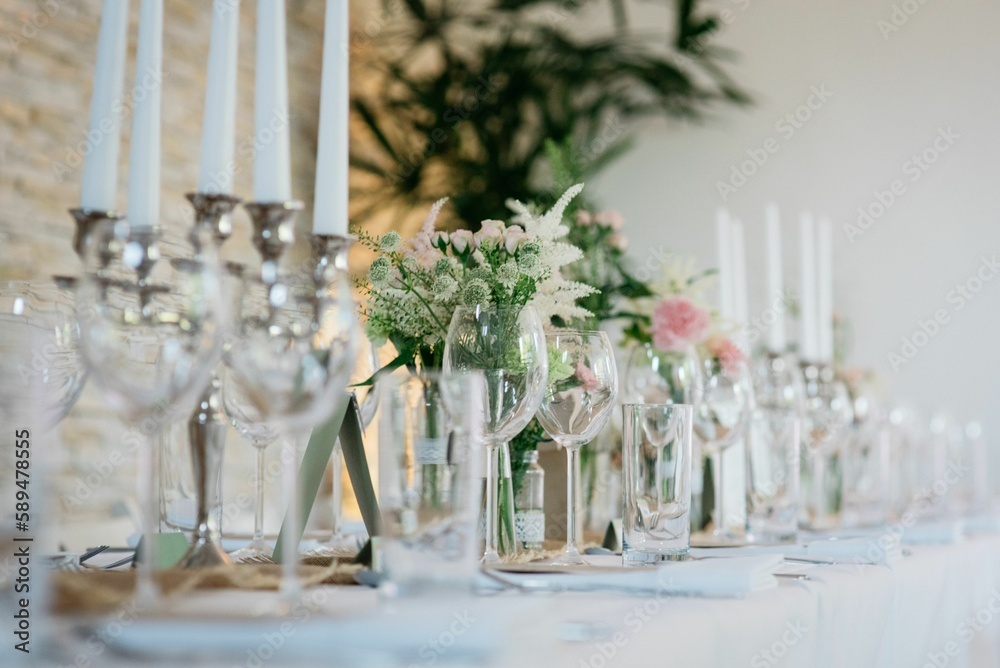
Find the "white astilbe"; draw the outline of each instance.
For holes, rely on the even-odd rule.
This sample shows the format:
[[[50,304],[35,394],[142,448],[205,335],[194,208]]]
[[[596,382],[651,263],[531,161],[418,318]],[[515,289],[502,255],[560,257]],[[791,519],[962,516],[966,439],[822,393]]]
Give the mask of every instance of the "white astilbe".
[[[443,207],[447,202],[449,198],[441,198],[434,203],[428,213],[419,231],[409,243],[408,254],[415,258],[421,265],[426,267],[433,266],[435,262],[444,256],[442,252],[432,244],[432,236],[435,231],[436,221]]]
[[[539,255],[540,263],[548,269],[547,275],[537,284],[537,292],[529,302],[539,313],[545,322],[550,322],[555,317],[567,321],[593,316],[589,311],[577,305],[577,300],[595,292],[595,288],[579,282],[568,280],[563,276],[562,268],[583,257],[582,251],[576,246],[558,240],[566,237],[570,229],[562,222],[567,205],[583,190],[583,184],[577,184],[568,189],[547,212],[538,215],[523,203],[516,200],[508,200],[507,205],[515,214],[513,221],[523,227],[529,238],[538,243],[540,250]]]

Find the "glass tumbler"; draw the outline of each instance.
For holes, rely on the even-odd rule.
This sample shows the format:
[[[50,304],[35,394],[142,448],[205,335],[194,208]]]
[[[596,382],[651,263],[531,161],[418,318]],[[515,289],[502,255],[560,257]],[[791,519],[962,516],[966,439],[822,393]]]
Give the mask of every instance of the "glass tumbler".
[[[471,589],[478,570],[478,548],[477,523],[480,498],[478,481],[482,463],[484,412],[484,382],[481,372],[442,374],[423,372],[418,375],[386,377],[383,381],[379,435],[379,491],[383,522],[378,561],[385,576],[383,592],[390,596],[418,595],[430,591]]]
[[[682,559],[690,547],[691,473],[693,406],[681,404],[625,404],[623,408],[623,467],[624,489],[623,540],[623,562],[626,567],[648,565],[663,561]]]

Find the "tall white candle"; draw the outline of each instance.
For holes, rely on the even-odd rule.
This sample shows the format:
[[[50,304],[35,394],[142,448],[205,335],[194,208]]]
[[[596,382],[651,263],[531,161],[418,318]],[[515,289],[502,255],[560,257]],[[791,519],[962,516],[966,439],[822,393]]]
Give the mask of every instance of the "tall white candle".
[[[234,169],[233,160],[234,151],[237,84],[237,61],[240,0],[214,0],[213,7],[201,145],[198,192],[231,194]]]
[[[318,145],[313,222],[313,233],[318,234],[332,234],[346,236],[348,232],[349,115],[349,0],[327,0],[325,26]]]
[[[258,0],[257,11],[257,37],[255,89],[255,141],[258,147],[254,160],[254,199],[259,202],[277,202],[291,200],[291,187],[287,71],[285,1],[281,0]]]
[[[163,0],[142,0],[137,45],[135,87],[137,93],[133,116],[130,152],[128,194],[128,218],[133,227],[147,227],[156,225],[159,217],[160,185],[160,131],[162,42],[163,22]]]
[[[784,286],[783,273],[781,231],[779,210],[775,204],[769,204],[765,209],[766,231],[766,254],[768,265],[767,277],[768,281],[768,292],[767,307],[776,310],[776,317],[773,323],[767,328],[767,341],[768,349],[772,352],[779,353],[784,351],[786,347]]]
[[[821,218],[818,222],[818,310],[819,354],[821,361],[829,363],[833,361],[834,354],[832,258],[832,228],[831,221],[827,218]]]
[[[732,225],[733,265],[732,277],[734,298],[734,318],[742,329],[749,320],[747,280],[744,228],[742,221],[733,218]]]
[[[719,299],[719,314],[722,319],[730,320],[735,316],[732,276],[732,234],[730,218],[727,209],[720,208],[717,212],[716,220],[717,236]]]
[[[116,209],[116,198],[121,119],[121,114],[115,111],[116,105],[121,103],[128,36],[128,3],[120,0],[105,0],[100,27],[87,138],[89,150],[84,158],[81,187],[80,208],[110,211]]]
[[[817,303],[816,268],[815,227],[812,215],[808,213],[803,213],[801,219],[801,258],[800,317],[801,329],[800,356],[803,360],[813,362],[818,361],[819,347],[817,326],[818,322]]]

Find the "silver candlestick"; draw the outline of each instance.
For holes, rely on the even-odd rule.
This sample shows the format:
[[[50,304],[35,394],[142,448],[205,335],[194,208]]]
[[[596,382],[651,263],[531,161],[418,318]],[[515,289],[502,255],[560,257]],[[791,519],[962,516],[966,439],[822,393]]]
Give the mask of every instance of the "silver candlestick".
[[[116,211],[85,208],[73,208],[68,211],[72,216],[76,225],[73,243],[74,250],[81,260],[85,260],[88,246],[93,242],[95,233],[102,227],[113,226],[125,217]],[[110,262],[111,256],[105,247],[98,255],[104,267]],[[111,236],[106,234],[101,237]]]
[[[221,382],[214,377],[188,422],[191,453],[197,496],[197,517],[190,547],[178,565],[182,568],[192,568],[232,564],[231,560],[221,546],[221,533],[216,521],[218,511],[221,470],[224,450],[226,426],[227,422],[222,409]]]
[[[349,250],[357,238],[350,236],[324,234],[315,234],[311,236],[312,256],[311,266],[314,283],[318,290],[324,289],[332,282],[338,273],[346,273],[348,269],[348,258]]]
[[[200,251],[201,237],[197,232],[201,230],[207,231],[215,242],[217,250],[232,235],[232,212],[242,199],[227,194],[198,192],[185,194],[194,208],[196,215],[195,226],[190,236],[191,241],[195,248],[196,253]]]
[[[278,263],[285,252],[294,242],[294,228],[295,216],[303,207],[302,201],[292,201],[280,202],[252,202],[244,205],[251,217],[253,225],[253,243],[262,257],[261,278],[265,284],[272,285],[277,282]]]

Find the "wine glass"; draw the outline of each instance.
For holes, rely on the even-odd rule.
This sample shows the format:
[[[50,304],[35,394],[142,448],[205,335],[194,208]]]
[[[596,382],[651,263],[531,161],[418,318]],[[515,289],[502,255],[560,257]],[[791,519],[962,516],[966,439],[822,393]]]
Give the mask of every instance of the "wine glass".
[[[630,401],[651,404],[693,403],[694,395],[700,376],[700,365],[697,353],[692,346],[682,352],[657,350],[650,344],[633,347],[629,355],[625,376],[625,389]]]
[[[844,437],[853,421],[853,411],[852,402],[846,386],[836,375],[832,367],[802,362],[802,369],[805,385],[805,409],[803,428],[805,450],[803,454],[802,487],[803,506],[800,510],[801,523],[812,529],[828,528],[836,524],[842,476],[840,459]]]
[[[345,389],[354,363],[358,338],[354,304],[345,276],[338,276],[330,286],[318,286],[310,279],[279,273],[271,283],[254,278],[242,298],[237,334],[226,354],[227,392],[233,397],[238,391],[243,408],[253,407],[252,422],[266,424],[285,439],[282,455],[283,483],[289,528],[284,532],[283,555],[283,590],[286,600],[298,599],[299,587],[296,577],[298,528],[302,524],[296,487],[298,445],[313,428],[323,423],[335,410],[339,397]]]
[[[331,455],[332,486],[331,491],[332,514],[331,519],[331,536],[327,541],[318,546],[318,551],[325,554],[339,555],[357,552],[360,547],[358,537],[345,534],[342,527],[343,493],[343,454],[342,445],[338,437]],[[360,337],[361,353],[358,357],[350,379],[349,387],[354,387],[372,378],[380,368],[378,350],[367,337]],[[379,404],[379,392],[374,381],[365,389],[359,404],[359,416],[362,427],[367,428],[373,420]]]
[[[51,280],[14,281],[0,282],[0,319],[7,334],[0,343],[0,353],[10,365],[11,378],[17,379],[7,387],[11,391],[32,381],[37,382],[39,397],[42,402],[40,416],[47,427],[53,427],[64,419],[78,399],[86,380],[87,370],[82,358],[79,323],[76,318],[73,291],[74,279],[58,277]],[[14,328],[22,332],[31,344],[30,359],[14,356]]]
[[[547,375],[547,360],[544,331],[538,313],[531,307],[480,305],[457,307],[450,324],[444,354],[444,371],[482,370],[485,378],[485,419],[484,432],[487,455],[484,564],[499,562],[498,486],[499,449],[526,426],[539,407],[545,390]]]
[[[171,261],[160,257],[155,228],[132,226],[123,219],[94,231],[95,242],[89,245],[84,256],[85,273],[78,290],[77,307],[83,355],[90,372],[90,378],[113,409],[145,440],[138,449],[137,489],[144,516],[143,539],[147,557],[140,559],[135,599],[151,606],[159,599],[153,576],[156,531],[159,523],[156,460],[153,451],[156,436],[178,407],[190,407],[205,389],[221,353],[221,344],[228,319],[222,292],[218,260],[207,240],[198,261],[177,258]]]
[[[549,332],[546,337],[549,356],[549,372],[548,385],[537,415],[539,421],[551,437],[567,451],[567,542],[563,554],[553,562],[559,565],[586,565],[579,551],[579,542],[582,535],[579,449],[595,437],[608,422],[617,397],[618,376],[611,344],[605,333],[596,331],[568,331]]]
[[[725,527],[723,498],[724,494],[723,455],[726,449],[742,438],[747,431],[754,406],[752,378],[746,361],[740,356],[733,355],[723,358],[708,355],[701,363],[701,380],[695,403],[694,431],[701,443],[704,452],[708,454],[712,468],[713,498],[712,517],[713,535],[717,540],[728,541],[738,538]]]

